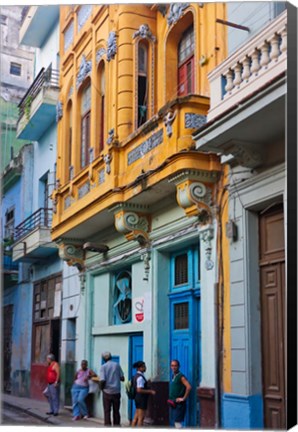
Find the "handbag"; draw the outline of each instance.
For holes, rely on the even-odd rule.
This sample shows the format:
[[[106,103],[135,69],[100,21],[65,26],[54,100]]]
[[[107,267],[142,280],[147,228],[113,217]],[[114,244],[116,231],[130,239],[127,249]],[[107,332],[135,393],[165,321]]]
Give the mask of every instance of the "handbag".
[[[89,388],[89,392],[87,393],[93,393],[93,394],[97,392],[99,389],[97,382],[96,382],[91,379],[88,380]]]

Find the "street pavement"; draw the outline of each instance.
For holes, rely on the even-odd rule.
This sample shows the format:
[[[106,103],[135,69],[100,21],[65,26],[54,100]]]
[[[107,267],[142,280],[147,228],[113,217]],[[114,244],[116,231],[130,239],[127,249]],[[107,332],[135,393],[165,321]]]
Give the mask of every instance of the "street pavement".
[[[91,428],[104,427],[103,422],[99,419],[95,418],[91,418],[87,420],[73,421],[72,418],[72,414],[71,409],[61,408],[58,417],[50,416],[45,413],[49,411],[49,405],[47,401],[41,401],[28,398],[18,397],[7,394],[1,394],[1,410],[4,415],[5,413],[5,407],[20,411],[40,420],[46,424],[53,426],[68,427],[78,427]],[[7,418],[3,415],[6,425]],[[32,422],[32,426],[36,423]]]

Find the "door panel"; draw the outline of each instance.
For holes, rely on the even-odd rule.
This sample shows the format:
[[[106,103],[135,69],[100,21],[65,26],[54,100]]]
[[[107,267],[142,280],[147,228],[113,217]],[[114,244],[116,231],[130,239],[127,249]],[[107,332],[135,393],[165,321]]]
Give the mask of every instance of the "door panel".
[[[3,358],[3,391],[7,393],[11,393],[11,366],[12,344],[12,338],[13,316],[13,305],[8,305],[3,308],[3,315],[2,319],[3,319],[2,323],[3,327]]]
[[[284,222],[282,209],[277,209],[260,217],[260,254],[261,298],[262,348],[263,370],[263,386],[264,406],[265,428],[278,429],[285,428],[285,365],[284,342],[284,326],[285,286],[284,237]]]
[[[130,348],[129,369],[129,375],[128,379],[131,379],[132,376],[135,375],[136,371],[137,370],[133,369],[133,365],[136,361],[143,360],[143,335],[134,335],[130,336]],[[134,401],[130,400],[129,401],[129,419],[132,420],[134,416],[135,412],[135,405]]]

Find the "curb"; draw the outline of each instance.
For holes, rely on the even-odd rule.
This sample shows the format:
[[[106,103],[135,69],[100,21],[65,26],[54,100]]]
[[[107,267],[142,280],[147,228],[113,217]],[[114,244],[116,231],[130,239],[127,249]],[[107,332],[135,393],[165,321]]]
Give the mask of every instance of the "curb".
[[[12,408],[25,413],[42,421],[45,423],[58,424],[56,422],[52,423],[51,418],[47,416],[43,416],[37,413],[36,413],[29,408],[24,408],[7,401],[2,401],[2,405],[5,406],[5,405]]]

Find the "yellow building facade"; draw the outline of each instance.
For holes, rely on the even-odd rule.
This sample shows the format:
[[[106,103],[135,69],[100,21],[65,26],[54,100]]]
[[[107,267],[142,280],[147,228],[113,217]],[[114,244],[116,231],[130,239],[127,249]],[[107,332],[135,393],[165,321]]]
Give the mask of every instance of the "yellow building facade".
[[[159,393],[158,402],[151,401],[149,411],[153,425],[168,424],[166,400],[168,388],[170,359],[179,357],[181,364],[193,387],[186,414],[186,425],[215,426],[215,336],[214,311],[209,312],[216,295],[213,290],[216,280],[216,242],[218,219],[213,210],[220,199],[222,169],[219,158],[215,154],[196,151],[192,133],[205,124],[209,105],[208,74],[226,58],[225,27],[216,21],[225,19],[225,3],[177,3],[173,4],[142,4],[60,6],[60,93],[57,108],[58,133],[56,187],[52,196],[54,207],[52,239],[59,244],[60,256],[80,271],[84,298],[80,305],[80,327],[78,341],[85,349],[77,348],[77,362],[84,354],[92,368],[97,369],[100,353],[108,349],[118,357],[126,376],[130,377],[132,362],[142,356],[147,362],[148,374]],[[131,418],[133,409],[123,395],[121,411],[124,422]],[[122,286],[124,298],[117,297],[117,289]],[[101,407],[95,406],[95,415],[102,416]],[[140,314],[133,309],[140,303],[143,307]],[[226,359],[225,370],[230,367]]]

